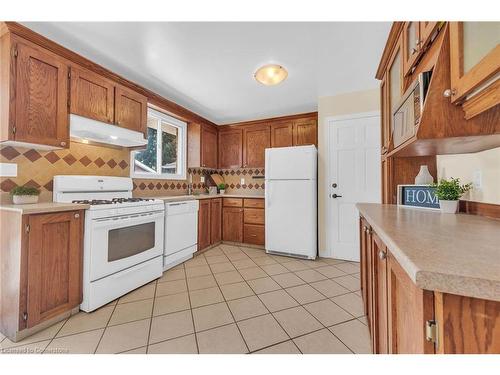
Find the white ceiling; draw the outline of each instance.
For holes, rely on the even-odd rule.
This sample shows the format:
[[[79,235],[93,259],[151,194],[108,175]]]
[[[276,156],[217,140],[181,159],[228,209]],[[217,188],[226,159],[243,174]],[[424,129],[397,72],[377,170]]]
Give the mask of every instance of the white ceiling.
[[[317,110],[318,97],[373,88],[378,85],[374,76],[391,24],[387,22],[267,23],[236,23],[206,22],[202,23],[146,22],[26,22],[26,26],[125,77],[185,107],[218,124],[249,120]],[[282,84],[272,87],[263,86],[254,80],[253,74],[258,67],[269,62],[279,63],[288,70],[289,76]]]

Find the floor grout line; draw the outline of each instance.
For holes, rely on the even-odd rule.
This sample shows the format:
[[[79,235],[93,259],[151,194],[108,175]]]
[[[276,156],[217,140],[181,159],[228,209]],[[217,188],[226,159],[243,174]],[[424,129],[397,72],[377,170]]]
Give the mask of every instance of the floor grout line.
[[[191,296],[189,292],[189,286],[187,283],[187,275],[186,270],[184,265],[184,271],[186,278],[186,283],[188,291],[188,299],[190,307],[190,313],[192,321],[194,338],[195,338],[196,349],[198,354],[200,353],[199,348],[198,338],[195,325],[193,311],[191,300]],[[200,256],[202,255],[204,254],[200,254]],[[149,350],[149,345],[148,348]]]
[[[149,347],[149,343],[151,332],[153,316],[154,316],[154,310],[156,302],[156,292],[158,283],[156,280],[154,291],[153,297],[154,295],[152,307],[150,320],[149,325],[148,334],[146,342],[146,354],[148,353]]]

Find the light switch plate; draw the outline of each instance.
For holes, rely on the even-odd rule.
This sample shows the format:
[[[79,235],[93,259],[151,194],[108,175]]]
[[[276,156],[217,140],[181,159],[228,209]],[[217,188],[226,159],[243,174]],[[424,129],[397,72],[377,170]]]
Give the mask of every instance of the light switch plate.
[[[3,177],[17,177],[17,164],[15,163],[0,163],[0,176]]]
[[[477,170],[473,172],[473,185],[475,189],[478,189],[482,188],[482,172],[481,170]]]
[[[240,183],[241,185],[245,185],[245,178],[241,178],[240,181]]]
[[[205,177],[203,176],[200,177],[200,182],[203,183],[205,183]]]

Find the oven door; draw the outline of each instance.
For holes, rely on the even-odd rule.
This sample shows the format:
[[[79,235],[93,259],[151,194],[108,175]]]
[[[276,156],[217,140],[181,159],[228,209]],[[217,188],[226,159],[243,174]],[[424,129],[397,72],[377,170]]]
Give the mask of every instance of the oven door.
[[[163,211],[152,212],[107,218],[93,219],[91,226],[90,253],[90,280],[94,281],[156,257],[162,255],[163,251],[164,215]]]

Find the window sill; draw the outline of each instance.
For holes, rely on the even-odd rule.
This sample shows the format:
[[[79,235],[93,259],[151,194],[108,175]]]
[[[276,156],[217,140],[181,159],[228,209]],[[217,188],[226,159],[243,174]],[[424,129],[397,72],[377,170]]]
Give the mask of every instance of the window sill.
[[[168,174],[160,175],[154,174],[150,174],[132,173],[131,176],[132,179],[140,179],[153,180],[151,179],[158,180],[185,180],[187,179],[185,174],[178,174],[174,175]]]

